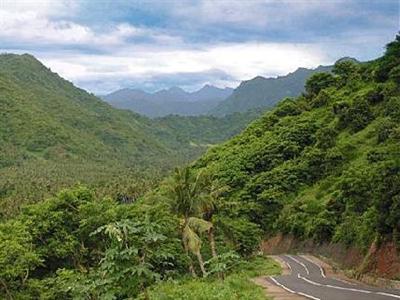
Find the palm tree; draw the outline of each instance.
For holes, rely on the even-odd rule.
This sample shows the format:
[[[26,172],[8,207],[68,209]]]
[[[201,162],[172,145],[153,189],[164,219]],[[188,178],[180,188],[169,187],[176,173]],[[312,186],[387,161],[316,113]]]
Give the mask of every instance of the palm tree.
[[[201,239],[199,235],[205,232],[210,232],[213,227],[212,223],[197,217],[202,212],[202,208],[205,207],[209,197],[207,194],[207,189],[205,188],[207,181],[203,172],[199,172],[197,176],[193,176],[189,167],[175,170],[174,179],[170,187],[170,197],[173,201],[173,208],[175,212],[182,217],[181,233],[183,246],[189,258],[189,270],[194,277],[196,275],[193,264],[190,258],[189,251],[193,253],[197,258],[203,277],[207,275],[204,265],[204,261],[200,250],[201,248]]]
[[[212,225],[213,216],[222,205],[221,201],[222,197],[221,197],[225,192],[229,191],[229,187],[225,185],[221,185],[219,182],[211,180],[209,176],[207,179],[208,183],[207,186],[208,190],[207,195],[208,193],[207,201],[203,201],[202,213],[203,211],[203,219],[211,223]],[[214,232],[214,226],[207,231],[208,235],[208,239],[210,244],[211,252],[213,259],[217,259],[217,255],[215,239]],[[223,272],[219,272],[218,275],[220,279],[224,279],[224,275]]]
[[[204,261],[201,252],[201,240],[199,234],[209,231],[213,227],[212,223],[195,217],[190,217],[187,221],[187,223],[183,229],[182,238],[184,244],[186,249],[190,250],[192,253],[196,255],[203,277],[207,275],[204,265]]]

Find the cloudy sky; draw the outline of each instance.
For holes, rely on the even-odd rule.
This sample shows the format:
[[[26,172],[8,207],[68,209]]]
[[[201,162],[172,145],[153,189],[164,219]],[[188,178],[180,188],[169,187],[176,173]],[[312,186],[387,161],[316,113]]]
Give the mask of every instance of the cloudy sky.
[[[329,64],[344,56],[351,56],[361,60],[376,58],[382,54],[386,43],[393,39],[400,26],[399,16],[400,0],[192,0],[41,0],[0,0],[0,52],[31,53],[52,69],[77,85],[97,94],[103,94],[124,87],[140,88],[151,91],[172,86],[180,86],[188,90],[194,90],[207,83],[222,87],[235,86],[241,81],[258,75],[267,76],[283,75],[300,67],[315,67],[321,64]]]

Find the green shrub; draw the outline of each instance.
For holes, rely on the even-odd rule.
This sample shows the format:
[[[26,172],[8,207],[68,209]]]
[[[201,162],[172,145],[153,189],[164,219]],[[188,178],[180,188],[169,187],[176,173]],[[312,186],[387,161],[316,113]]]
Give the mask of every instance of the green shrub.
[[[335,85],[336,81],[335,77],[332,74],[328,73],[316,73],[311,76],[306,82],[305,86],[305,90],[307,94],[308,97],[313,97],[319,94],[322,90]]]
[[[279,103],[274,111],[274,114],[279,117],[289,116],[293,116],[301,114],[302,111],[297,102],[290,98],[286,98]]]

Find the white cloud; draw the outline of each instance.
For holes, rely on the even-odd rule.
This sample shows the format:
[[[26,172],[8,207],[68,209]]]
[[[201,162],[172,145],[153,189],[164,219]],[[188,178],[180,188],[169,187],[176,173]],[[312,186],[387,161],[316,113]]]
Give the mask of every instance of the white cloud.
[[[32,46],[36,47],[52,45],[81,46],[92,48],[96,47],[101,50],[106,50],[111,47],[127,45],[129,39],[144,38],[150,41],[161,44],[175,43],[176,44],[182,42],[179,37],[171,36],[164,32],[144,27],[137,27],[127,23],[109,24],[101,24],[97,30],[95,30],[89,26],[70,21],[68,17],[78,13],[79,9],[79,1],[55,0],[34,0],[16,1],[0,0],[0,41],[11,44]]]
[[[74,14],[78,11],[79,7],[79,1],[73,0],[0,0],[0,10],[5,11],[11,13],[21,14],[28,13],[32,13],[38,16],[45,17],[53,16],[54,17],[62,17],[69,16]]]
[[[41,45],[51,44],[66,45],[72,46],[77,45],[81,45],[89,47],[97,46],[108,47],[124,44],[127,38],[131,38],[143,36],[152,34],[147,30],[134,27],[128,24],[119,24],[101,32],[96,32],[88,26],[81,25],[70,21],[53,21],[33,11],[28,11],[17,13],[5,10],[0,10],[0,39],[10,41],[18,44]]]
[[[192,48],[163,49],[150,47],[132,48],[116,51],[111,55],[101,55],[67,54],[60,57],[43,57],[44,63],[63,76],[73,81],[80,82],[113,80],[119,78],[149,78],[156,75],[165,75],[208,72],[212,70],[218,70],[231,76],[230,84],[224,79],[215,79],[221,83],[225,82],[229,86],[235,84],[240,80],[252,78],[258,75],[271,76],[282,75],[295,70],[298,66],[309,67],[315,67],[323,63],[327,63],[327,59],[318,47],[312,45],[298,44],[252,43],[242,43],[240,44],[222,44],[200,49]]]
[[[253,0],[245,1],[237,0],[161,1],[157,2],[145,1],[151,10],[162,11],[170,23],[175,24],[169,28],[174,34],[165,29],[136,26],[126,23],[108,22],[101,20],[94,21],[93,26],[77,21],[82,13],[79,0],[0,0],[0,47],[5,44],[4,49],[16,48],[18,52],[32,52],[56,72],[70,80],[81,83],[83,88],[89,88],[94,92],[106,92],[135,80],[143,80],[168,76],[197,73],[210,74],[213,81],[208,83],[233,86],[240,80],[248,79],[258,75],[271,76],[282,75],[292,71],[299,67],[315,67],[320,64],[327,64],[342,56],[348,55],[363,59],[373,58],[377,51],[376,45],[382,47],[385,41],[390,39],[388,32],[391,26],[396,27],[396,20],[385,20],[380,12],[370,18],[379,26],[355,27],[337,32],[332,35],[318,35],[318,28],[311,27],[310,35],[312,39],[314,28],[317,35],[310,44],[282,43],[270,43],[262,35],[272,29],[290,35],[301,31],[300,38],[308,34],[301,27],[311,17],[323,16],[328,11],[330,16],[337,16],[351,18],[353,14],[366,14],[370,11],[356,11],[354,1],[340,0],[325,1],[275,0]],[[241,27],[258,30],[261,41],[223,43],[219,42],[231,34],[240,34]],[[199,33],[201,37],[192,45],[177,33],[189,39]],[[137,9],[138,1],[126,9]],[[216,37],[212,36],[207,30],[215,30]],[[105,18],[109,17],[108,11],[104,11]],[[247,36],[240,36],[240,40],[246,40]],[[217,70],[221,72],[213,73],[209,70]],[[222,74],[229,74],[228,78]],[[345,4],[347,9],[342,9]]]

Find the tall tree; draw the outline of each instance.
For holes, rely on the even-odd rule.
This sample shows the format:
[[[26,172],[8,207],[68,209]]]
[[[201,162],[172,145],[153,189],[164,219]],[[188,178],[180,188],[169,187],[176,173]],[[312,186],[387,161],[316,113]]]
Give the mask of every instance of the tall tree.
[[[203,219],[209,222],[213,223],[213,217],[216,212],[221,206],[221,199],[223,194],[229,190],[229,187],[225,185],[221,185],[218,181],[212,180],[211,176],[206,176],[205,180],[206,182],[207,195],[206,199],[202,203],[202,209]],[[213,258],[217,257],[216,245],[214,233],[215,229],[213,225],[208,232],[208,237]]]
[[[208,191],[206,188],[207,182],[206,177],[203,172],[199,172],[195,177],[191,172],[189,166],[181,169],[176,169],[170,189],[170,197],[173,201],[173,209],[182,219],[181,234],[183,246],[189,258],[189,269],[193,276],[197,276],[196,275],[190,256],[189,251],[193,253],[197,258],[203,277],[207,275],[204,265],[204,261],[201,252],[201,241],[200,234],[211,231],[213,227],[212,223],[197,217],[202,213],[202,208],[206,206],[209,199]]]

